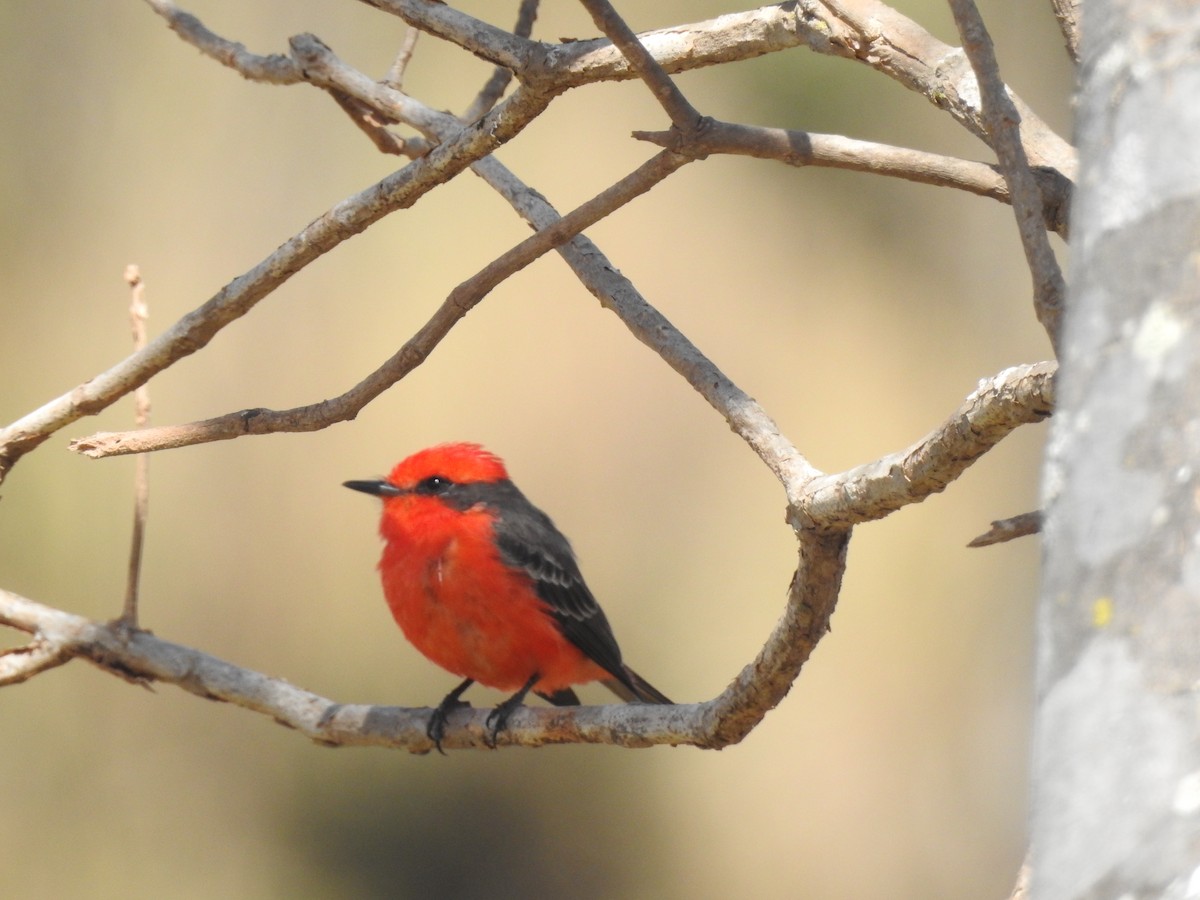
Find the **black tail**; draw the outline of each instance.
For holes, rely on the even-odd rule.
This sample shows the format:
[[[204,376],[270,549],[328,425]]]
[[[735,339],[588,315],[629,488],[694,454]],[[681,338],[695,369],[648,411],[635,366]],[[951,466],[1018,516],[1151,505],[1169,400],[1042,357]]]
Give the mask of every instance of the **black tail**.
[[[616,678],[606,679],[601,682],[618,697],[627,702],[637,702],[668,705],[674,705],[672,701],[646,681],[628,666],[622,666],[625,678]]]

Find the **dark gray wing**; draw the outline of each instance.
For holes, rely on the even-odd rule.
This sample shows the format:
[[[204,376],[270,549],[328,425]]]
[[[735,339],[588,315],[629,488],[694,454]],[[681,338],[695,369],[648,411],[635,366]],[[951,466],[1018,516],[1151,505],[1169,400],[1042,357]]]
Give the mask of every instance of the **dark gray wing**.
[[[620,682],[628,684],[629,678],[622,663],[620,650],[607,619],[583,579],[570,544],[547,515],[537,508],[509,480],[471,486],[475,501],[485,503],[497,516],[493,529],[495,540],[503,562],[528,574],[538,595],[548,606],[551,614],[564,636],[586,655]],[[462,485],[464,502],[468,501],[466,485]]]

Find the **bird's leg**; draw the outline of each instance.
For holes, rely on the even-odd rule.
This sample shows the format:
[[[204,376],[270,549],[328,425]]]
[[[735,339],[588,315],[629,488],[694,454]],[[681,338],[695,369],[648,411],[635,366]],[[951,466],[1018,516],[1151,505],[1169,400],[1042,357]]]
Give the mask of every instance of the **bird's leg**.
[[[516,693],[493,709],[485,723],[490,728],[490,739],[489,744],[494,750],[498,733],[506,727],[508,718],[515,709],[522,705],[526,696],[540,678],[540,673],[535,672]]]
[[[441,740],[444,736],[448,714],[452,711],[468,704],[460,699],[461,695],[474,683],[473,679],[467,678],[446,696],[433,711],[426,729],[427,736],[433,741],[438,752],[446,756],[441,746]]]

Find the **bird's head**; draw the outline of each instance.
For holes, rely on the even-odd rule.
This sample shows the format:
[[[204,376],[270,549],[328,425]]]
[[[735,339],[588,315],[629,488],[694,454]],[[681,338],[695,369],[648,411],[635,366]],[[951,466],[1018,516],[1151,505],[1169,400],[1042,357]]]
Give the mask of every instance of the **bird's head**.
[[[343,482],[346,487],[386,499],[406,495],[422,495],[437,496],[453,486],[497,482],[507,480],[508,474],[502,460],[478,444],[461,442],[443,444],[421,450],[398,463],[386,479],[351,481]]]

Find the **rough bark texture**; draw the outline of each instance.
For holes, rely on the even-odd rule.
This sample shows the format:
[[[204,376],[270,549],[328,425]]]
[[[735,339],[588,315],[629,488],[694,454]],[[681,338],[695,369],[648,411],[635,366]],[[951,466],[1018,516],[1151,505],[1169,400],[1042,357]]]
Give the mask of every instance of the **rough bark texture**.
[[[1195,692],[1200,679],[1200,468],[1196,467],[1200,416],[1200,306],[1196,249],[1200,244],[1200,110],[1193,101],[1200,89],[1200,64],[1194,52],[1200,12],[1193,3],[1092,0],[1087,8],[1080,118],[1081,182],[1074,214],[1075,272],[1046,471],[1045,574],[1040,608],[1033,837],[1033,897],[1040,898],[1183,896],[1192,894],[1200,855],[1200,731]]]

